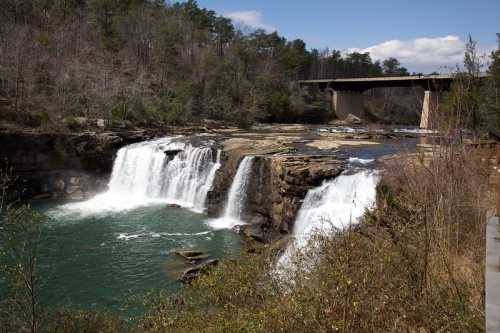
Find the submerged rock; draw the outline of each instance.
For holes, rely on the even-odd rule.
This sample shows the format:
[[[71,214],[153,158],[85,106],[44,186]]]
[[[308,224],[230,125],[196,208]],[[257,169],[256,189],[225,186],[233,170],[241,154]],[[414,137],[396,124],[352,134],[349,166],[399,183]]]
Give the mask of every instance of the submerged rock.
[[[177,209],[182,208],[182,206],[178,204],[167,204],[168,209],[169,208],[173,208]]]
[[[174,251],[175,254],[189,261],[194,260],[203,256],[207,256],[208,258],[208,253],[207,251],[195,250],[189,249],[191,250],[178,250]]]
[[[49,193],[42,193],[38,194],[35,194],[32,198],[32,200],[46,200],[52,198],[52,195]]]
[[[219,263],[219,259],[209,259],[200,263],[193,267],[191,267],[183,271],[180,276],[179,279],[182,283],[188,284],[192,282],[192,281],[208,271],[211,267],[215,266]]]

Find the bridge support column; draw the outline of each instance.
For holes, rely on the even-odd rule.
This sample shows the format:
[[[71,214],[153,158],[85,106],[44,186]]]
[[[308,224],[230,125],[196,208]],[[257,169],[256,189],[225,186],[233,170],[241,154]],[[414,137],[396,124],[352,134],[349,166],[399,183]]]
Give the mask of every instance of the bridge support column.
[[[434,91],[426,90],[424,96],[420,125],[420,128],[425,129],[430,129],[434,128],[437,124],[435,124],[436,120],[436,113],[438,106],[438,93]]]
[[[338,119],[342,119],[346,118],[350,113],[362,119],[364,118],[364,97],[361,92],[341,91],[333,91],[333,108]]]

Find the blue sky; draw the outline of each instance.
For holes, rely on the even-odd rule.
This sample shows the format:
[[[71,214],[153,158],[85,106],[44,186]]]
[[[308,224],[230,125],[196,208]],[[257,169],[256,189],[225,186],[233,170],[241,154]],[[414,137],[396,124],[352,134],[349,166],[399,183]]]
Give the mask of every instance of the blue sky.
[[[248,29],[262,27],[269,31],[276,30],[289,39],[302,38],[310,48],[369,51],[373,58],[382,59],[388,56],[395,56],[412,71],[428,71],[437,70],[444,71],[445,66],[453,66],[462,59],[464,42],[469,33],[478,41],[482,52],[491,51],[496,45],[496,32],[500,32],[500,0],[343,0],[311,0],[307,1],[279,0],[198,0],[199,5],[214,10],[220,14],[232,18],[240,27]]]

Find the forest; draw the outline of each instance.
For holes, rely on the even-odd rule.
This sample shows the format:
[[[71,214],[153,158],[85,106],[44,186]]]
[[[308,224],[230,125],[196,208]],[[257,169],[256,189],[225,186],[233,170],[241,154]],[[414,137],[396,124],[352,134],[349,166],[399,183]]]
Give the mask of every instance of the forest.
[[[145,126],[178,125],[197,123],[204,119],[218,120],[244,127],[256,122],[297,122],[304,111],[315,109],[328,111],[330,105],[321,94],[302,91],[294,82],[299,79],[353,77],[379,75],[409,75],[408,71],[394,57],[383,61],[373,61],[368,53],[343,54],[337,50],[309,50],[303,40],[288,40],[277,33],[260,30],[244,33],[236,28],[231,20],[199,6],[194,0],[170,4],[157,0],[4,0],[0,5],[0,123],[3,127],[16,126],[32,127],[50,131],[76,128],[79,118],[104,119],[109,123],[119,122]]]

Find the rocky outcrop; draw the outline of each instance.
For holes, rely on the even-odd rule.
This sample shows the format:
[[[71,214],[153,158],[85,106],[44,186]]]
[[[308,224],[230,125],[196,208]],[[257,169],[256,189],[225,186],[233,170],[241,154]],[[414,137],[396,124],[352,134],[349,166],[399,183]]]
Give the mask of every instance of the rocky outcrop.
[[[156,134],[143,131],[90,132],[78,133],[40,133],[28,131],[17,131],[15,132],[0,132],[0,141],[2,145],[0,152],[0,161],[10,168],[17,179],[10,194],[14,197],[42,199],[51,198],[58,198],[70,200],[83,200],[105,189],[112,167],[115,154],[118,149],[124,145],[149,139]]]
[[[342,172],[344,163],[333,156],[289,155],[257,155],[252,165],[251,179],[247,187],[248,195],[243,215],[247,225],[240,227],[240,233],[259,242],[270,242],[292,231],[294,221],[298,211],[309,189],[320,185],[322,181],[335,177]],[[227,192],[236,171],[238,160],[236,156],[226,157],[226,163],[219,171],[214,183],[214,187],[208,198],[209,214],[214,216],[221,215],[227,196]]]
[[[173,251],[173,253],[185,260],[185,263],[191,266],[181,272],[180,277],[179,275],[178,280],[186,284],[190,283],[202,274],[206,272],[212,267],[218,264],[219,260],[214,258],[210,258],[209,253],[205,251],[194,249],[182,249]]]
[[[323,181],[338,176],[343,170],[343,163],[332,156],[273,156],[271,159],[271,177],[272,223],[273,229],[281,232],[289,233],[292,229],[294,220],[301,205],[309,189],[319,186]]]

